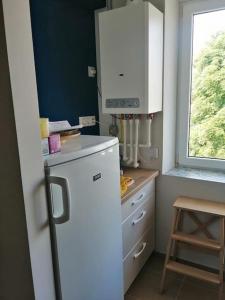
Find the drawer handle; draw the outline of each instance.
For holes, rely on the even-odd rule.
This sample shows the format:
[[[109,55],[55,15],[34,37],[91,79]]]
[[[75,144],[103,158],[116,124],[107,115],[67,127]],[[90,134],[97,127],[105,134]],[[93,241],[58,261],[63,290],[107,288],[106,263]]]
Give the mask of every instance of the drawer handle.
[[[133,220],[132,224],[135,225],[141,221],[145,216],[146,215],[146,211],[142,211],[142,212],[139,218],[135,220]]]
[[[147,243],[145,241],[142,245],[142,249],[137,253],[134,255],[134,259],[136,259],[142,254],[146,247]]]
[[[133,206],[141,202],[143,199],[145,195],[144,193],[140,195],[137,200],[132,201],[131,205]]]

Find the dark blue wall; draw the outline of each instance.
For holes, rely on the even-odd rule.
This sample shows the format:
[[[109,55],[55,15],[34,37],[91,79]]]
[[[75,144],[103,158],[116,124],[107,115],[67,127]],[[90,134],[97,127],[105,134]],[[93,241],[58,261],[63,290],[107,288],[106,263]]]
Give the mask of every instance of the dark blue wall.
[[[39,102],[40,117],[49,117],[51,121],[64,120],[68,120],[73,125],[78,123],[78,117],[84,115],[94,115],[98,117],[98,104],[96,82],[96,78],[89,78],[87,74],[88,65],[96,67],[95,37],[94,11],[78,4],[78,2],[70,0],[30,0],[31,8],[31,15],[37,82]],[[98,126],[83,129],[83,133],[90,134],[98,134],[99,130]]]

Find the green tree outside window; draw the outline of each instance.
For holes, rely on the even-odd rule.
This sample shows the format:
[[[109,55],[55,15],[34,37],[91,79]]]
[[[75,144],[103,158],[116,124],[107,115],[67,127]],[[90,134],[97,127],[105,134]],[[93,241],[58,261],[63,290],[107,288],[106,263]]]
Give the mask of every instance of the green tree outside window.
[[[220,32],[215,35],[204,49],[200,53],[194,62],[193,69],[192,92],[190,126],[189,151],[189,156],[210,158],[225,159],[225,32]]]

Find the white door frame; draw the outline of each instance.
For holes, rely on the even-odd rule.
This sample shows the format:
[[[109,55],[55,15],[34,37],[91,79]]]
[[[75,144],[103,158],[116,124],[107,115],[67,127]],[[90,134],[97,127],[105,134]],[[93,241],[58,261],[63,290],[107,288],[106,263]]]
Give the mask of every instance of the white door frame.
[[[41,150],[41,145],[39,129],[39,113],[33,47],[30,14],[29,0],[2,0],[3,4],[4,19],[10,75],[17,135],[23,192],[25,207],[31,263],[34,288],[35,300],[55,300],[55,295],[50,236],[48,221],[47,206],[45,188],[44,168]]]

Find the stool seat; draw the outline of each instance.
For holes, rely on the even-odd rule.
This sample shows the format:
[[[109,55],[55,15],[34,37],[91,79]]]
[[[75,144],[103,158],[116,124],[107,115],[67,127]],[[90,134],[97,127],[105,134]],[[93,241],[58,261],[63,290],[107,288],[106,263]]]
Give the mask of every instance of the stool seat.
[[[180,209],[193,211],[196,212],[201,212],[213,215],[221,216],[225,216],[225,203],[218,202],[209,200],[205,200],[181,196],[179,197],[178,197],[173,205],[173,207]]]

